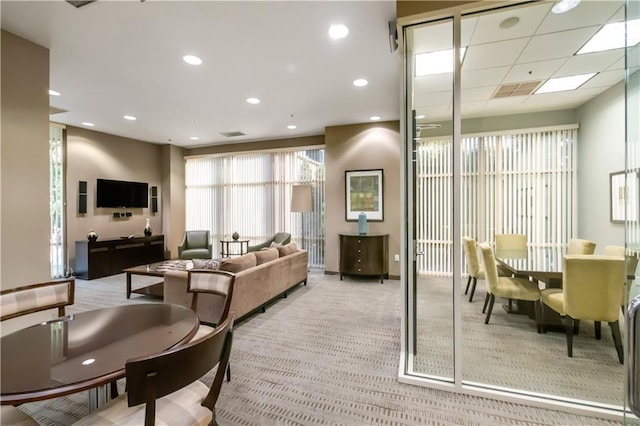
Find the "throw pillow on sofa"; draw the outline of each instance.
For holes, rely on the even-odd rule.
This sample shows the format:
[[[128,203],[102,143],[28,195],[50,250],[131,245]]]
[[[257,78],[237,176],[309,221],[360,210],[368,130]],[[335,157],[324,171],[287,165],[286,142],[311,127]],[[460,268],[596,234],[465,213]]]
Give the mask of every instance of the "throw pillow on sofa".
[[[226,258],[221,261],[218,269],[224,271],[234,273],[238,273],[242,271],[256,266],[257,264],[256,257],[253,252],[238,257]]]
[[[222,259],[192,259],[193,267],[193,269],[201,269],[218,270],[221,260]]]
[[[276,248],[264,248],[261,250],[253,252],[256,258],[256,264],[259,265],[268,262],[272,260],[278,259],[279,253]]]
[[[296,252],[297,250],[297,246],[295,242],[290,242],[290,243],[283,246],[277,247],[277,249],[279,253],[279,257],[282,257]]]

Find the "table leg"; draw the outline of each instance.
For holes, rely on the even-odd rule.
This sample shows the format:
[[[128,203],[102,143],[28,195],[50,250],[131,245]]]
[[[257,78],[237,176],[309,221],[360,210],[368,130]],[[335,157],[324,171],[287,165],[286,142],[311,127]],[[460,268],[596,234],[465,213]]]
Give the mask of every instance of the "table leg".
[[[131,290],[131,273],[127,272],[126,275],[126,298],[128,299],[130,298]]]

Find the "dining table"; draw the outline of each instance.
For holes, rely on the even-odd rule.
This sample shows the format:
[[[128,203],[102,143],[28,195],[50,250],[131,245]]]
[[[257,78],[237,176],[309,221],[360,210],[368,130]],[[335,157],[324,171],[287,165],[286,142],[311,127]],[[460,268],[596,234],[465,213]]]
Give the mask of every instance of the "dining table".
[[[555,249],[543,249],[531,247],[521,249],[496,249],[495,254],[496,259],[503,268],[511,272],[514,276],[523,277],[529,277],[535,281],[544,283],[544,288],[562,288],[562,280],[563,253]]]
[[[95,391],[89,393],[90,409],[104,402],[95,392],[99,389],[105,391],[106,386],[125,376],[125,364],[130,359],[156,354],[189,342],[197,332],[199,321],[195,312],[183,306],[161,303],[137,303],[103,308],[73,314],[37,324],[4,336],[0,340],[0,405],[13,405],[52,398],[87,390]]]

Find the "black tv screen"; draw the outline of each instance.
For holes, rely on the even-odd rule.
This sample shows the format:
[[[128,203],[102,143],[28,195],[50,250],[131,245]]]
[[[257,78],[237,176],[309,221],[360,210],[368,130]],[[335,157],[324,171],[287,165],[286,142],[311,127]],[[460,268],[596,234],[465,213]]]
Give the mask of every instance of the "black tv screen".
[[[96,207],[102,208],[107,207],[144,208],[148,207],[148,183],[125,181],[102,179],[97,179],[96,194]]]

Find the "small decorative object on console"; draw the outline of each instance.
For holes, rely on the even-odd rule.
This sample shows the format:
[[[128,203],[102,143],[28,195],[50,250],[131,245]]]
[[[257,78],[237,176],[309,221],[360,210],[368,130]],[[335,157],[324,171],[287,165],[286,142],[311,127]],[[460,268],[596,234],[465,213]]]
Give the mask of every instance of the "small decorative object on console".
[[[150,220],[148,217],[146,220],[146,224],[144,230],[144,235],[147,236],[151,236],[152,234],[152,230],[150,224]]]
[[[91,241],[96,241],[98,237],[97,233],[93,230],[90,230],[88,234],[87,235],[88,240]]]
[[[234,231],[233,235],[232,233],[232,238],[234,241],[239,239],[239,235],[238,233]]]
[[[358,217],[358,228],[359,234],[364,235],[368,234],[367,233],[367,217],[365,213],[361,212]]]

